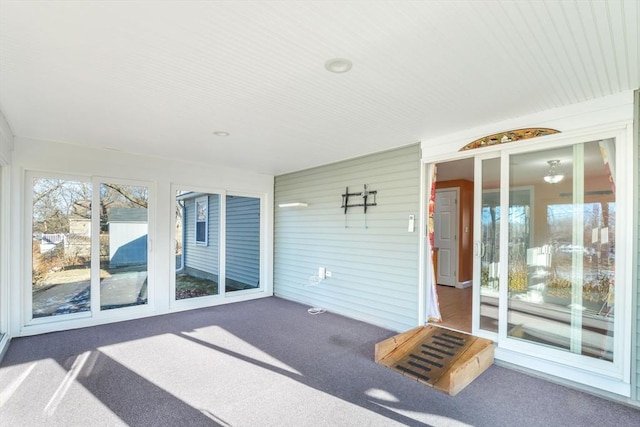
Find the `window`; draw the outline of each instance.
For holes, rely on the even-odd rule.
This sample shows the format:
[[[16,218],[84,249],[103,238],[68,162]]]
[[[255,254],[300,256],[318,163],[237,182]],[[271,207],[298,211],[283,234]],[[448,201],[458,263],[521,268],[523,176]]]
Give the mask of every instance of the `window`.
[[[196,206],[195,213],[195,235],[196,245],[207,246],[208,244],[208,196],[196,198],[195,205]]]
[[[175,204],[175,254],[174,296],[175,300],[192,300],[196,298],[229,294],[240,291],[260,289],[261,261],[261,197],[234,195],[224,196],[201,189],[182,189],[174,186]]]
[[[34,177],[32,181],[32,191],[31,274],[32,314],[33,318],[45,317],[89,311],[91,299],[91,210],[92,188],[90,183],[74,180]]]
[[[208,194],[204,196],[194,191],[176,190],[175,195],[175,214],[176,218],[175,229],[175,300],[182,300],[219,294],[220,267],[219,254],[220,230],[220,194]]]
[[[226,271],[225,292],[234,292],[239,290],[259,288],[260,284],[260,199],[255,197],[232,196],[228,195],[226,199]]]
[[[47,177],[30,175],[31,189],[31,315],[33,319],[95,312],[130,306],[147,304],[148,271],[148,186],[90,180]]]
[[[148,190],[147,186],[127,185],[112,183],[100,183],[100,277],[101,281],[100,294],[101,310],[105,310],[136,305],[147,304],[148,224]]]

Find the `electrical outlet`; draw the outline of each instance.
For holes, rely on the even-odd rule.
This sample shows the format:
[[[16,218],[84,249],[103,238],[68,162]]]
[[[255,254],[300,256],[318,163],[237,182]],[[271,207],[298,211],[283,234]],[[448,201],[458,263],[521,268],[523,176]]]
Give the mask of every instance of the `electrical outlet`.
[[[319,267],[318,272],[318,277],[321,279],[325,279],[326,277],[326,268],[322,267]]]

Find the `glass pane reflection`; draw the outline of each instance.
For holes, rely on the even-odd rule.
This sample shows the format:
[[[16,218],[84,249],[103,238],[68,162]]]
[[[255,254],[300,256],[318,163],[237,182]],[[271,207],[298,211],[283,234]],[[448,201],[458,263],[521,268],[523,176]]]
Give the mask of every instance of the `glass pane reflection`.
[[[511,156],[510,188],[527,187],[531,189],[532,203],[528,206],[511,194],[509,206],[509,281],[508,332],[509,336],[609,361],[613,360],[614,285],[615,265],[615,185],[607,159],[613,159],[614,144],[610,141],[596,141],[577,146]],[[564,177],[560,182],[551,184],[542,179],[549,159],[561,159]],[[540,177],[531,177],[524,164],[540,165]]]
[[[176,286],[175,299],[179,300],[219,294],[219,252],[220,194],[208,194],[179,190],[176,194],[176,223],[175,234],[176,244],[175,251],[176,273],[175,280]]]
[[[148,234],[148,187],[128,185],[101,183],[100,188],[100,254],[101,273],[100,296],[101,310],[106,310],[137,305],[147,304],[148,298],[147,294]]]
[[[226,196],[226,273],[225,288],[226,292],[233,292],[241,290],[259,288],[260,272],[260,199],[254,197]]]

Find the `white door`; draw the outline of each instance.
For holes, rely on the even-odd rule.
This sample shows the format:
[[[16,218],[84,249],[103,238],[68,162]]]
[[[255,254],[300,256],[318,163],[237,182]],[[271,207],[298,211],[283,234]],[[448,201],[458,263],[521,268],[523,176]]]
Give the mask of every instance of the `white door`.
[[[437,252],[437,272],[436,283],[442,285],[457,286],[457,278],[456,271],[458,263],[457,254],[457,193],[457,189],[448,189],[446,190],[436,190],[434,218],[434,247]]]

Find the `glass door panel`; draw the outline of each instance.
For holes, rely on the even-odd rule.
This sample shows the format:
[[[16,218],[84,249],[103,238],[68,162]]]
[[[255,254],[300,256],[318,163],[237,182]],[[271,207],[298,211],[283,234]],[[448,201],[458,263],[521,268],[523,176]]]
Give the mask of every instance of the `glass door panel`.
[[[176,264],[175,287],[175,299],[178,300],[219,294],[219,252],[220,230],[220,195],[178,190],[176,194],[176,233],[175,260]]]
[[[32,275],[32,317],[37,318],[90,311],[91,257],[91,183],[51,178],[34,177],[32,181],[32,259],[31,271]]]
[[[498,333],[499,282],[500,236],[500,158],[482,160],[482,188],[480,246],[480,329]]]
[[[101,183],[100,188],[100,309],[105,310],[123,307],[147,304],[148,224],[148,188],[143,186]]]
[[[226,237],[225,278],[225,292],[233,292],[246,289],[260,288],[260,199],[255,197],[228,196],[226,198]]]
[[[613,332],[614,310],[613,287],[615,267],[615,190],[610,172],[614,168],[606,161],[613,158],[614,145],[612,141],[596,141],[568,147],[510,156],[510,174],[508,258],[508,299],[507,334],[511,337],[609,361],[613,360]],[[525,195],[523,188],[528,189],[529,200]]]

